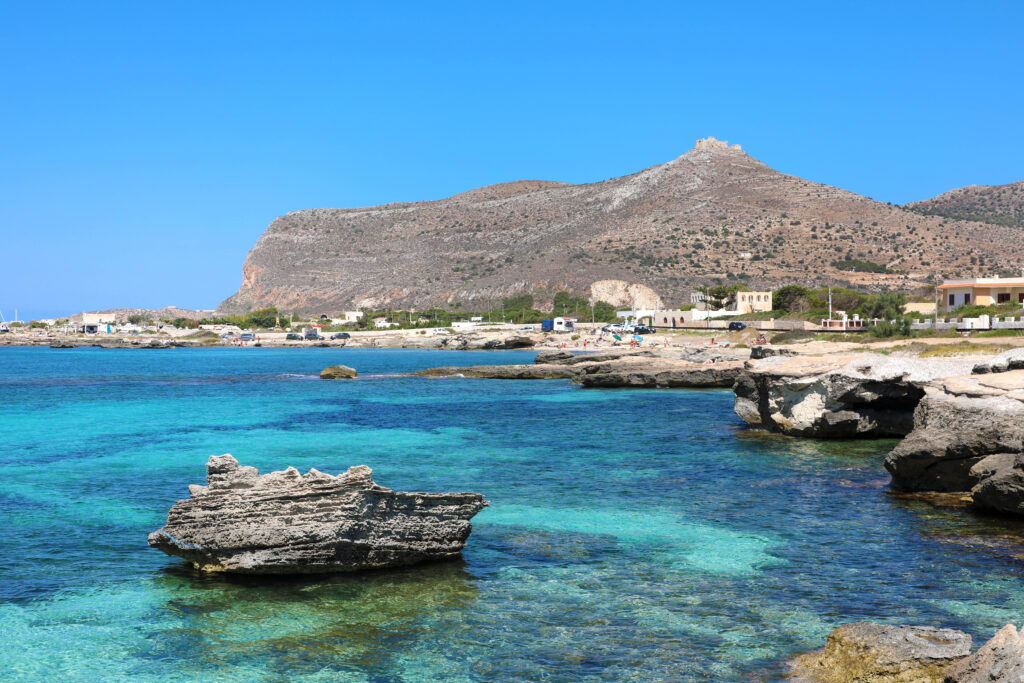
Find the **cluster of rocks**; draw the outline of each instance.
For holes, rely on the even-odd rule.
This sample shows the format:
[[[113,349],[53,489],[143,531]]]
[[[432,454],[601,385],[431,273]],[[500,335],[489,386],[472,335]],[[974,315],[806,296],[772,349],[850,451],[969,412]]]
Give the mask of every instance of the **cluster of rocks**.
[[[824,649],[799,656],[790,662],[790,680],[811,683],[875,683],[892,682],[915,683],[976,683],[1002,681],[1007,683],[1024,681],[1024,639],[1013,624],[1007,625],[975,653],[971,654],[972,636],[958,630],[915,626],[896,626],[866,622],[858,622],[841,626],[830,634]]]
[[[412,493],[395,491],[376,485],[367,466],[352,467],[335,477],[312,469],[303,476],[294,468],[262,475],[253,467],[242,467],[232,455],[212,456],[207,463],[207,486],[190,485],[190,499],[177,501],[170,509],[165,527],[148,535],[149,545],[188,561],[201,571],[253,574],[302,574],[351,571],[410,565],[426,561],[458,557],[471,531],[470,519],[489,504],[477,493]]]
[[[748,362],[735,385],[735,412],[749,424],[791,435],[818,438],[850,438],[905,437],[884,462],[896,489],[914,492],[962,492],[976,509],[1024,516],[1024,348],[1001,354],[980,363],[958,359],[928,359],[874,355],[773,357]]]

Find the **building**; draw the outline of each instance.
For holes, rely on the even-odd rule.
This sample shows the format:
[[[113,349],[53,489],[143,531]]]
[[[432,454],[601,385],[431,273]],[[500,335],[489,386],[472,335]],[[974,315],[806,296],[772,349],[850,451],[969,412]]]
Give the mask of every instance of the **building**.
[[[86,312],[81,314],[82,316],[81,324],[93,326],[112,324],[116,323],[116,315],[113,313],[88,313]]]
[[[948,280],[938,287],[943,311],[948,312],[958,307],[966,305],[976,305],[985,306],[1004,303],[1012,303],[1024,305],[1024,275],[1014,278],[978,278],[954,280]]]
[[[363,311],[344,311],[341,318],[331,318],[331,325],[341,325],[355,323],[359,321],[363,316]]]
[[[735,150],[741,150],[741,146],[737,144],[730,145],[727,141],[720,141],[713,137],[706,137],[708,138],[698,139],[695,143],[695,149]]]
[[[925,315],[934,315],[937,311],[935,302],[909,302],[903,306],[904,313],[919,313]]]
[[[772,299],[773,295],[772,291],[752,292],[741,291],[736,293],[736,301],[735,310],[741,313],[768,312],[772,310]]]

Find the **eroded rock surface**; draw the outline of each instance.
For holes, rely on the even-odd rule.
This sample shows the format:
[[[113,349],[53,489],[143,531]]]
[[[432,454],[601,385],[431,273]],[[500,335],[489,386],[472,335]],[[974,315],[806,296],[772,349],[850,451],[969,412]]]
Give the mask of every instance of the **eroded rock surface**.
[[[907,491],[972,491],[975,506],[997,512],[1024,513],[1024,465],[1020,457],[1024,450],[1024,369],[993,374],[979,374],[949,378],[929,386],[915,413],[913,430],[886,458],[885,465],[892,476],[894,487]]]
[[[823,650],[802,655],[792,662],[792,678],[803,681],[814,681],[822,683],[879,683],[888,682],[911,683],[942,683],[947,667],[970,654],[971,635],[955,630],[916,626],[895,626],[866,622],[858,622],[840,626],[831,633]]]
[[[946,683],[1020,683],[1024,682],[1024,635],[1012,624],[1008,624],[974,654],[950,666],[947,670],[945,679]]]
[[[749,361],[735,385],[735,412],[749,424],[791,435],[821,438],[872,438],[902,436],[911,432],[914,425],[914,411],[925,392],[925,386],[937,379],[967,374],[972,367],[972,362],[943,359],[899,358],[870,354],[853,355],[805,356],[778,356]]]
[[[207,463],[207,486],[189,485],[190,499],[177,501],[170,509],[165,527],[148,535],[149,545],[189,561],[201,571],[253,574],[300,574],[342,572],[410,565],[426,561],[449,559],[459,556],[471,531],[470,519],[489,503],[477,493],[400,493],[374,484],[367,466],[352,467],[335,477],[312,469],[304,475],[293,468],[260,476],[256,468],[241,466],[232,455],[212,456]]]

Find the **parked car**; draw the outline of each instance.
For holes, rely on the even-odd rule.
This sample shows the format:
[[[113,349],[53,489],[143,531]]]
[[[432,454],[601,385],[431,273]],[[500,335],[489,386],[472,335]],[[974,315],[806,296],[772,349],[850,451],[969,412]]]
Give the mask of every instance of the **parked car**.
[[[733,331],[738,331],[746,329],[748,327],[744,322],[734,321],[729,323],[728,330]]]
[[[533,332],[535,331],[535,327],[531,325],[527,325],[519,328],[517,328],[516,332]]]
[[[332,340],[346,340],[351,338],[350,333],[344,332],[334,333],[330,338]]]
[[[432,334],[437,335],[445,335],[450,334],[449,330],[445,328],[433,328],[431,331]]]
[[[320,336],[319,331],[315,328],[310,328],[304,331],[303,336],[305,340],[321,340],[323,337]]]
[[[242,333],[239,337],[240,341],[246,342],[250,342],[255,341],[256,337],[255,333]]]
[[[302,335],[301,335],[297,333],[289,333],[287,334],[286,335],[286,340],[302,340]]]
[[[602,331],[614,333],[626,331],[623,325],[619,323],[613,323],[601,327]]]
[[[639,335],[652,334],[656,333],[656,329],[645,325],[638,325],[633,329],[633,333]]]

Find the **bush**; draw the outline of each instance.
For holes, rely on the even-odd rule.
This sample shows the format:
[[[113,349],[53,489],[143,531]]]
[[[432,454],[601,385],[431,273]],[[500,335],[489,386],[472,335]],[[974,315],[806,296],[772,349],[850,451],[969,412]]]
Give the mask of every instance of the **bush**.
[[[846,271],[861,272],[886,273],[890,272],[885,265],[863,260],[847,258],[849,259],[832,262],[832,266],[838,270]]]
[[[888,338],[898,336],[910,336],[911,332],[910,326],[912,321],[904,316],[894,321],[884,320],[870,328],[870,334],[877,338]]]

